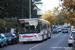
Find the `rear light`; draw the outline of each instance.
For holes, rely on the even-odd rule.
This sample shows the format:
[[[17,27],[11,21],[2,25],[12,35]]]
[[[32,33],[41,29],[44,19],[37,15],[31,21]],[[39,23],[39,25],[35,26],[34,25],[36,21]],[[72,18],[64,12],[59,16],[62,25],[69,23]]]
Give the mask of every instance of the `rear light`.
[[[73,37],[69,36],[69,39],[72,40],[72,38]]]
[[[68,30],[67,29],[67,31],[68,31]]]

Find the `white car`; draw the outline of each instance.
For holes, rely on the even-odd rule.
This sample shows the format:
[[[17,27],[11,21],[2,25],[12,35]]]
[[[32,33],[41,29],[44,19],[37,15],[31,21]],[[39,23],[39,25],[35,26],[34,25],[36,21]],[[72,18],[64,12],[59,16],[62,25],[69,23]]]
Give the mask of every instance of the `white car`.
[[[75,37],[75,31],[72,31],[69,36],[68,41],[68,46],[72,45],[74,41]]]
[[[61,28],[57,28],[59,32],[61,32]]]

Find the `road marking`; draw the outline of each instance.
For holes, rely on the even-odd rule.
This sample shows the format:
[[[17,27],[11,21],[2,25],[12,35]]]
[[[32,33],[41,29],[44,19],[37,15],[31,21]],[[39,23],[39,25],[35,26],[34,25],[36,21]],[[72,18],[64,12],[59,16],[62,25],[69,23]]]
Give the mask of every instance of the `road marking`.
[[[29,49],[30,50],[31,50],[36,47],[44,43],[39,43],[41,44],[38,44]]]

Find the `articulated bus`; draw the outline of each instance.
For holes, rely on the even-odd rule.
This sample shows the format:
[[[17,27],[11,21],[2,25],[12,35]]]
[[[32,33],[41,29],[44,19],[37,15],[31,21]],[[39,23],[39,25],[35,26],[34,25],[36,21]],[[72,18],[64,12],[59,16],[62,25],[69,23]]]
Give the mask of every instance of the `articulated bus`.
[[[36,41],[43,41],[45,39],[51,38],[51,26],[49,21],[43,19],[37,18],[33,18],[29,19],[19,19],[19,42],[23,42],[23,43],[27,42]]]

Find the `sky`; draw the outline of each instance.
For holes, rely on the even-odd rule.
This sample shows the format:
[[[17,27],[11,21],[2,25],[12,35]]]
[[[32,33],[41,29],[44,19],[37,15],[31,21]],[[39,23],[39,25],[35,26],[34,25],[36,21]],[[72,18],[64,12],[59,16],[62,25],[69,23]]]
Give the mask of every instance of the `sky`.
[[[43,7],[42,7],[44,11],[46,9],[46,12],[47,10],[53,10],[53,8],[59,6],[59,4],[60,3],[59,0],[42,0],[43,3]],[[47,7],[45,8],[45,7]],[[46,6],[45,6],[46,5]]]
[[[43,0],[40,2],[44,2],[43,3],[42,7],[41,5],[38,5],[38,8],[42,9],[43,13],[45,13],[45,11],[51,10],[55,9],[53,8],[59,6],[60,1],[58,0]],[[61,8],[60,7],[60,9],[61,9]]]

